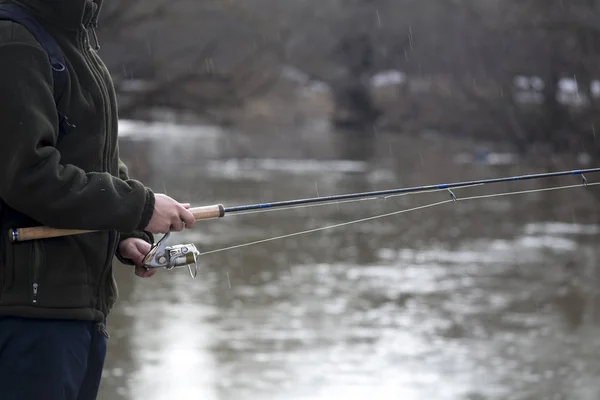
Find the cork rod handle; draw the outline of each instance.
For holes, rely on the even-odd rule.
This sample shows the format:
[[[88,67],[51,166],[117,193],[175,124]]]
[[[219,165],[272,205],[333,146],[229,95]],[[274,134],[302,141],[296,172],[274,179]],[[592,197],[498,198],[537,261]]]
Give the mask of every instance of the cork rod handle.
[[[95,232],[94,230],[61,229],[42,226],[37,227],[17,228],[11,228],[8,233],[9,235],[9,240],[14,243],[32,240],[60,237]],[[189,210],[194,216],[197,221],[207,219],[220,218],[225,215],[225,208],[220,204],[215,205],[205,206],[191,208]]]
[[[215,205],[205,206],[200,207],[190,208],[189,210],[194,216],[197,221],[207,219],[220,218],[225,215],[225,209],[223,205],[219,204]]]
[[[95,232],[91,230],[60,229],[43,226],[36,226],[38,227],[17,228],[9,230],[9,240],[14,243],[32,240],[51,238]]]

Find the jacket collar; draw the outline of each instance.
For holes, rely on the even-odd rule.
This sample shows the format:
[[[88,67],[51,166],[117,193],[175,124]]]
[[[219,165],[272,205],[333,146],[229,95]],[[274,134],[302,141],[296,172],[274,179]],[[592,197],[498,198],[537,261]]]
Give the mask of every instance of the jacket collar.
[[[99,14],[103,0],[11,0],[11,1],[28,9],[36,16],[62,28],[70,30],[76,30],[82,27],[96,26]]]

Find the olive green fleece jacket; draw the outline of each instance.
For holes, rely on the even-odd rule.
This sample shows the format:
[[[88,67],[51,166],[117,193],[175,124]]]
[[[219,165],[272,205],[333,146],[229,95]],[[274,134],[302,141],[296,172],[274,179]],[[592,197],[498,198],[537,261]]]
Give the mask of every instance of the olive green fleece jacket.
[[[112,264],[120,240],[133,235],[152,242],[151,235],[143,231],[151,218],[154,206],[154,194],[141,183],[128,177],[126,166],[120,161],[117,138],[118,128],[116,97],[109,73],[91,43],[102,0],[10,0],[29,11],[55,39],[63,50],[69,75],[69,83],[57,107],[76,126],[59,138],[58,117],[53,95],[53,83],[51,67],[46,53],[25,27],[9,21],[0,21],[0,229],[0,315],[104,321],[117,297],[117,289],[113,277]],[[8,228],[38,225],[99,231],[87,234],[17,243],[8,242]]]

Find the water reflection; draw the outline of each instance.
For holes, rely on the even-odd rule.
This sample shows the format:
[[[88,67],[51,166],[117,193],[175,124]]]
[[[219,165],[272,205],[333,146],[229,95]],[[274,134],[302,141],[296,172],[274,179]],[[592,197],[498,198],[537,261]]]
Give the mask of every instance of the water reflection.
[[[451,204],[336,229],[207,255],[201,259],[199,278],[192,281],[185,270],[164,272],[149,280],[136,279],[123,265],[118,271],[121,299],[110,320],[112,336],[101,399],[321,399],[337,397],[351,399],[600,399],[600,366],[598,240],[600,233],[595,202],[573,190],[548,193]],[[459,180],[526,172],[527,165],[499,166],[475,171],[467,165],[453,165],[454,152],[464,151],[464,144],[378,133],[377,141],[346,140],[338,134],[258,135],[252,138],[235,132],[195,129],[167,131],[174,140],[166,141],[138,133],[129,125],[131,135],[122,139],[121,150],[134,175],[142,177],[156,189],[201,205],[219,202],[229,205]],[[192,232],[172,236],[171,241],[194,241],[202,252],[437,201],[447,194],[434,193],[417,196],[227,217],[221,220],[203,222]],[[518,190],[539,185],[532,181],[515,187],[499,185],[496,190]]]

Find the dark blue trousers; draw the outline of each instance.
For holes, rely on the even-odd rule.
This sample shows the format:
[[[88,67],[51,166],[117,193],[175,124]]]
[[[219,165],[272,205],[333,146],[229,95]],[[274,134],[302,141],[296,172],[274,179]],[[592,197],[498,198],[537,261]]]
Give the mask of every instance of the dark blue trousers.
[[[5,400],[91,400],[96,399],[101,378],[106,352],[106,338],[94,322],[66,320],[36,319],[9,317],[0,317],[0,399]]]

